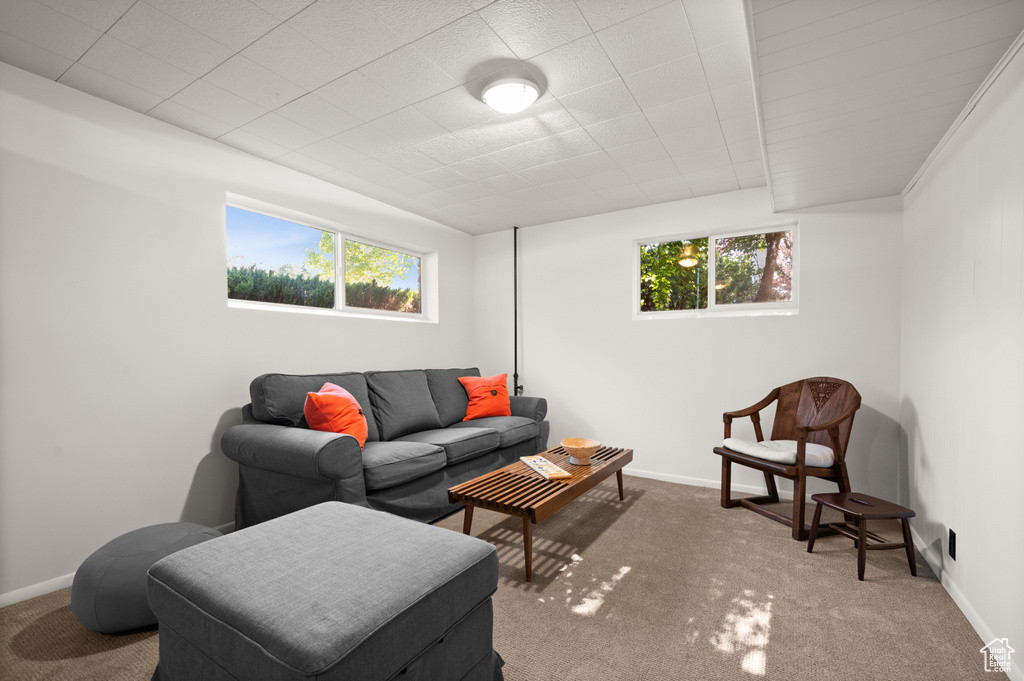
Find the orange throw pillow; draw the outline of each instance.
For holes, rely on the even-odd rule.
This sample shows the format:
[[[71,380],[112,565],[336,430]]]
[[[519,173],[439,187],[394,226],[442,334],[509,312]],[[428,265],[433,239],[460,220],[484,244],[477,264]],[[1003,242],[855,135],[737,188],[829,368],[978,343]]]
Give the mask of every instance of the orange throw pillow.
[[[309,428],[314,430],[347,434],[356,438],[361,449],[364,445],[368,434],[367,420],[358,402],[351,393],[333,383],[325,383],[318,393],[308,392],[304,407],[304,414]]]
[[[511,416],[509,393],[507,389],[507,374],[501,374],[490,377],[458,377],[460,382],[466,391],[469,399],[467,414],[463,421],[467,421],[490,416]]]

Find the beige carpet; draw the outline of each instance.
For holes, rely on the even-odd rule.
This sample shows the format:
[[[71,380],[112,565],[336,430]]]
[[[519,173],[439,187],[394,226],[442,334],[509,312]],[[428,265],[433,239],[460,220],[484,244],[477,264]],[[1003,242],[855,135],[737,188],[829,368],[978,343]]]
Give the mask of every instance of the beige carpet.
[[[158,660],[156,629],[120,636],[107,636],[90,632],[71,615],[69,590],[61,590],[0,609],[0,681],[47,681],[70,680],[149,681]]]
[[[613,481],[606,482],[535,528],[534,582],[524,583],[520,521],[484,511],[475,513],[473,534],[497,545],[502,572],[495,600],[495,647],[505,660],[507,681],[692,679],[755,680],[899,679],[996,681],[1006,676],[983,672],[980,639],[919,557],[919,578],[910,576],[904,551],[869,551],[865,583],[856,579],[856,555],[851,540],[836,536],[820,538],[813,554],[789,537],[789,529],[742,509],[721,509],[717,490],[685,486],[626,476],[626,501],[619,502]],[[113,638],[87,632],[69,614],[67,589],[0,610],[0,679],[18,679],[149,679],[157,657],[155,632]],[[461,532],[461,512],[438,524]],[[883,534],[897,536],[899,525],[878,525]]]

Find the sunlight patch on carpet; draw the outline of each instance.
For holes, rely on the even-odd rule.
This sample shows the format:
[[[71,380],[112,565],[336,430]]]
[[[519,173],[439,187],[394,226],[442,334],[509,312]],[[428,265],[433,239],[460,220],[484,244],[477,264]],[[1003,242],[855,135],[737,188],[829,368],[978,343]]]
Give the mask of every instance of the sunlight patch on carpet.
[[[699,630],[695,628],[689,633],[685,635],[685,640],[691,645],[696,643],[699,637]],[[689,625],[695,625],[696,617],[689,617],[687,623]]]
[[[766,675],[766,648],[769,638],[773,594],[762,599],[752,590],[745,590],[743,595],[733,598],[731,605],[718,632],[711,636],[710,642],[720,652],[730,655],[739,655],[742,670],[752,675],[761,676]]]
[[[559,571],[564,572],[569,568],[574,568],[579,565],[583,558],[578,554],[574,553],[571,557],[571,562],[568,563],[562,566]],[[563,576],[568,577],[572,576],[572,572],[568,572]]]
[[[572,608],[572,612],[578,615],[587,617],[595,615],[604,602],[606,595],[612,591],[617,583],[627,574],[633,569],[628,566],[623,566],[618,571],[609,581],[602,582],[598,588],[588,591],[584,591],[584,596],[581,602]]]

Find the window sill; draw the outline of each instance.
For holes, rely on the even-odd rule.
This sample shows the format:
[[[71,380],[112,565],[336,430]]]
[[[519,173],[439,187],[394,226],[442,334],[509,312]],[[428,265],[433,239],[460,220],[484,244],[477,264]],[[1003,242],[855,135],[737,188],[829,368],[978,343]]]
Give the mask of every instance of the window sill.
[[[741,308],[724,309],[720,307],[712,309],[692,310],[680,310],[657,312],[648,312],[634,313],[633,320],[661,320],[707,318],[759,317],[764,316],[796,316],[800,310],[796,307],[755,307],[746,306]]]
[[[252,301],[232,299],[228,299],[227,303],[229,308],[325,316],[370,319],[418,323],[437,323],[437,319],[430,319],[425,314],[399,313],[387,311],[371,310],[361,310],[350,308],[340,310]]]

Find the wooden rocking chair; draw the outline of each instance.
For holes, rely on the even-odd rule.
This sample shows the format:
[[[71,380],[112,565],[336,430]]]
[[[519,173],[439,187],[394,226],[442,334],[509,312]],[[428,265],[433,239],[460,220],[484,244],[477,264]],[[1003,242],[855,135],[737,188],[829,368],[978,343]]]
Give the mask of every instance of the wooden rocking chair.
[[[792,535],[795,540],[806,540],[810,528],[804,525],[807,476],[834,480],[842,493],[851,491],[845,460],[846,451],[855,414],[861,403],[861,396],[849,382],[829,377],[816,377],[802,380],[776,388],[760,402],[743,410],[727,412],[723,415],[725,441],[721,447],[715,447],[714,452],[722,457],[721,506],[727,508],[740,505],[792,528]],[[768,495],[748,498],[730,499],[731,463],[738,463],[764,472]],[[780,502],[774,475],[795,481],[792,519],[761,505]],[[747,416],[751,417],[757,442],[731,438],[732,419]],[[770,441],[765,443],[761,429],[759,412],[778,399]]]

